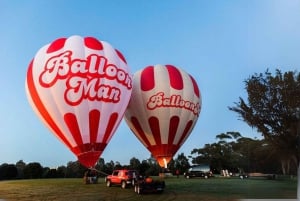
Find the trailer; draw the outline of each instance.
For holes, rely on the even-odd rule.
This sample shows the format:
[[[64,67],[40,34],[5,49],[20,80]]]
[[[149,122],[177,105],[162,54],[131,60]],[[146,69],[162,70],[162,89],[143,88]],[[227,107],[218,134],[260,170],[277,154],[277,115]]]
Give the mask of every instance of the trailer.
[[[134,186],[134,190],[137,194],[150,193],[162,193],[164,191],[165,187],[165,181],[161,180],[154,180],[150,177],[146,177],[148,178],[143,178],[138,180],[135,184]]]

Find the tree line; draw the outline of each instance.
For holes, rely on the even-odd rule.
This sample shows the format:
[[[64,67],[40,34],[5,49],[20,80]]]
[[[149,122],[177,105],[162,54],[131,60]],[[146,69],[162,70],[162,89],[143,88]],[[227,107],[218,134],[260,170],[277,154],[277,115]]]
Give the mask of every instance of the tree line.
[[[300,161],[300,73],[290,71],[283,73],[277,69],[274,75],[268,71],[258,74],[256,73],[245,80],[245,86],[248,96],[246,99],[239,96],[239,101],[235,102],[233,106],[227,108],[238,114],[240,119],[262,134],[262,139],[255,139],[244,137],[238,132],[229,132],[218,134],[214,143],[206,144],[201,148],[196,148],[192,150],[189,156],[185,156],[184,153],[178,154],[176,158],[169,163],[167,170],[162,170],[157,163],[152,157],[141,161],[134,157],[129,161],[129,165],[122,165],[118,162],[111,161],[106,163],[101,157],[96,165],[96,169],[102,174],[110,174],[114,169],[121,168],[126,168],[139,170],[141,174],[156,175],[162,171],[174,172],[178,170],[182,173],[186,172],[192,164],[209,164],[214,173],[218,174],[222,169],[226,169],[234,173],[251,172],[258,172],[280,174],[296,174]],[[42,167],[40,163],[34,162],[26,164],[21,160],[14,164],[7,164],[5,163],[0,166],[0,180],[20,178],[20,179],[69,177],[82,177],[86,169],[78,161],[74,162],[70,162],[65,166],[61,166],[55,169],[51,169],[47,167]]]
[[[240,174],[252,172],[257,172],[277,174],[288,174],[295,175],[297,171],[297,166],[296,164],[289,167],[289,169],[282,169],[286,166],[281,166],[280,158],[278,158],[278,154],[273,150],[273,146],[268,143],[266,139],[255,139],[244,137],[238,132],[227,132],[216,135],[216,142],[210,144],[206,144],[201,148],[194,148],[187,157],[183,152],[179,154],[169,162],[167,169],[161,168],[154,158],[150,156],[149,158],[141,161],[134,157],[130,158],[129,165],[122,164],[117,161],[113,161],[105,162],[104,158],[100,158],[96,164],[95,169],[98,170],[98,176],[104,176],[107,174],[111,174],[114,169],[134,169],[139,171],[143,175],[157,175],[162,172],[166,172],[175,174],[176,170],[179,170],[180,174],[187,172],[190,167],[197,164],[206,164],[210,165],[211,169],[214,174],[220,174],[223,169],[225,169],[234,174]],[[81,178],[87,170],[87,168],[83,166],[77,161],[69,161],[66,166],[63,165],[56,168],[43,167],[39,162],[33,162],[26,164],[22,159],[15,164],[9,164],[5,163],[0,166],[0,180],[17,179],[57,178]]]

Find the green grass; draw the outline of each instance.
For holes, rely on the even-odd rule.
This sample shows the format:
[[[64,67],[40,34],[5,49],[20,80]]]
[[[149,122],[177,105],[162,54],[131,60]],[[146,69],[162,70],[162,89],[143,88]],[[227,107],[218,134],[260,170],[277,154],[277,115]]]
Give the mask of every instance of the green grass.
[[[166,188],[162,194],[155,194],[137,195],[132,188],[122,189],[118,186],[114,186],[109,188],[105,185],[103,178],[100,178],[98,184],[91,184],[87,185],[83,183],[82,179],[49,179],[27,180],[0,181],[0,199],[9,200],[20,200],[24,201],[31,200],[41,200],[46,201],[50,200],[61,201],[90,201],[114,201],[118,200],[127,201],[152,201],[156,200],[161,201],[178,201],[201,200],[209,201],[216,200],[236,200],[244,198],[251,199],[268,199],[266,198],[296,199],[297,180],[293,179],[276,180],[256,179],[246,179],[242,180],[235,178],[219,178],[203,179],[165,178]]]

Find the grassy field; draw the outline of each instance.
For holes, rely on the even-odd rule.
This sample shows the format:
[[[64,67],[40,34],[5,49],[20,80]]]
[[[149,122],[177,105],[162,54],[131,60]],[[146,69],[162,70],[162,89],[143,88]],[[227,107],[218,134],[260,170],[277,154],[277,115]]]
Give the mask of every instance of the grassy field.
[[[109,188],[104,184],[104,179],[100,178],[98,184],[91,184],[87,185],[83,183],[82,179],[49,179],[27,180],[0,181],[0,200],[20,200],[24,201],[41,200],[46,201],[50,200],[61,201],[115,201],[119,200],[126,201],[133,201],[137,200],[141,201],[179,201],[200,200],[211,201],[216,200],[221,201],[245,199],[276,199],[296,199],[296,193],[297,183],[296,179],[280,179],[276,180],[256,179],[245,179],[243,180],[235,178],[219,178],[203,179],[165,178],[166,188],[164,192],[160,194],[151,194],[139,195],[134,192],[133,188],[122,189],[118,186],[114,186]]]

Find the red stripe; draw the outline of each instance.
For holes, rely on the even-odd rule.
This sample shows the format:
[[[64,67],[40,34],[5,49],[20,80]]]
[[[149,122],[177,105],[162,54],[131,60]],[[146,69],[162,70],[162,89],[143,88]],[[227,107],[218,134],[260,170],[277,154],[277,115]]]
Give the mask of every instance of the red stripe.
[[[92,110],[91,112],[90,110],[89,116],[89,120],[90,136],[90,143],[96,143],[98,132],[100,117],[100,112],[97,110]]]
[[[51,43],[46,52],[47,53],[51,53],[59,50],[64,47],[65,43],[65,41],[68,39],[64,38],[60,38],[56,40]]]
[[[190,132],[190,130],[193,124],[193,121],[191,120],[189,121],[188,121],[184,130],[180,139],[178,143],[179,146],[183,144],[185,139],[186,139],[186,137]]]
[[[162,144],[161,141],[161,135],[160,130],[159,119],[156,117],[153,116],[149,118],[148,121],[150,128],[152,132],[153,136],[155,140],[156,145],[160,145]]]
[[[172,116],[170,120],[169,127],[168,143],[170,145],[172,145],[174,143],[174,139],[178,128],[179,122],[179,117],[177,116]]]
[[[194,92],[198,98],[199,96],[200,98],[200,92],[197,84],[193,77],[190,75],[189,75],[191,79],[193,84]]]
[[[135,117],[131,117],[131,122],[133,125],[133,126],[137,132],[138,136],[142,139],[145,144],[145,145],[147,148],[151,146],[150,142],[149,141],[146,136],[146,135],[143,130],[137,118]]]
[[[108,140],[112,133],[112,131],[117,121],[118,117],[118,113],[112,113],[109,119],[109,121],[107,125],[107,127],[105,131],[104,137],[102,141],[104,143],[108,143]]]
[[[76,116],[72,113],[66,113],[64,116],[64,120],[77,145],[82,145],[83,143],[82,136],[81,138],[81,133],[80,131],[78,122]],[[87,151],[84,148],[80,151],[82,152]]]
[[[98,151],[102,151],[100,152],[104,151],[104,150],[107,145],[107,143],[103,142],[105,143],[100,142],[96,142],[98,143],[95,143],[93,147],[94,149],[94,150]]]
[[[171,65],[166,65],[167,70],[168,70],[170,81],[170,86],[173,88],[178,90],[182,90],[183,88],[183,79],[179,70],[175,67]]]
[[[123,55],[119,50],[115,49],[116,52],[120,59],[126,64],[127,64],[125,57]]]
[[[48,112],[45,106],[42,102],[40,98],[36,88],[34,84],[32,70],[33,72],[33,64],[34,60],[32,60],[29,66],[27,73],[27,88],[28,86],[29,93],[33,102],[33,103],[41,115],[43,119],[47,122],[48,126],[51,127],[51,128],[59,139],[62,140],[65,145],[71,149],[72,147],[71,145],[65,137],[63,132],[59,129],[57,125]]]
[[[176,152],[177,152],[180,147],[179,145],[173,145],[175,144],[170,145],[166,144],[161,144],[163,145],[155,145],[148,148],[152,155],[154,155],[156,157],[173,157]]]
[[[85,46],[91,49],[98,50],[103,50],[103,46],[101,42],[95,38],[93,37],[86,37],[85,36],[84,41]]]
[[[143,91],[147,91],[151,90],[155,87],[154,72],[154,68],[153,66],[149,66],[145,68],[141,73],[140,81],[141,85],[141,90]]]

